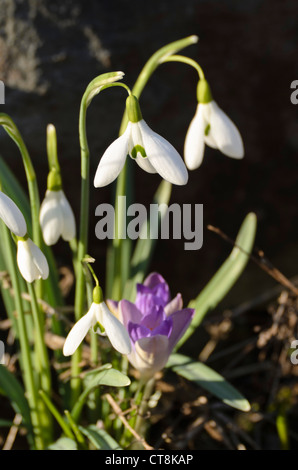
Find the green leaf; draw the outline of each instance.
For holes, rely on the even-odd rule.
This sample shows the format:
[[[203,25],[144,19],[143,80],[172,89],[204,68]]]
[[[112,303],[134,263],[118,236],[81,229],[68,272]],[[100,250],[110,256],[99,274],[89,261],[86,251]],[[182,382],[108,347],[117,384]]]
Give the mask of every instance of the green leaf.
[[[131,277],[126,284],[123,297],[129,300],[132,300],[135,293],[135,289],[136,283],[142,282],[147,272],[158,236],[159,227],[166,213],[166,208],[169,204],[172,188],[172,184],[164,180],[162,180],[153,198],[152,204],[162,205],[159,214],[158,226],[154,226],[150,225],[150,218],[144,223],[141,229],[140,236],[136,244],[131,261]]]
[[[13,421],[2,419],[0,419],[0,427],[12,427],[14,425]]]
[[[19,382],[16,378],[4,365],[0,365],[0,387],[1,391],[9,400],[15,412],[21,414],[21,415],[26,426],[29,431],[32,430],[31,426],[30,411],[28,403],[24,395],[24,390]]]
[[[57,441],[53,443],[48,446],[48,450],[78,450],[77,443],[73,440],[67,437],[62,437],[57,440]]]
[[[250,404],[237,390],[218,373],[201,362],[197,362],[186,356],[174,353],[170,356],[167,367],[172,369],[174,372],[208,391],[220,399],[226,404],[241,411],[250,411]]]
[[[76,403],[71,412],[71,416],[75,422],[78,422],[81,412],[89,394],[96,388],[103,385],[107,386],[120,387],[128,386],[131,382],[129,378],[118,370],[112,368],[111,364],[107,364],[102,367],[91,372],[86,375],[83,380],[85,388],[81,395],[79,397]]]
[[[84,379],[84,383],[87,389],[93,389],[101,385],[111,386],[116,387],[121,387],[130,385],[131,381],[128,377],[119,371],[115,369],[113,369],[111,364],[106,364],[103,369],[102,367],[93,371],[86,375]]]
[[[86,436],[96,449],[101,450],[122,450],[121,446],[108,434],[105,430],[97,428],[96,425],[90,425],[86,428],[79,426],[80,431]]]
[[[241,226],[236,239],[234,248],[229,256],[209,282],[197,297],[189,303],[188,308],[195,308],[195,314],[191,324],[184,335],[178,343],[175,349],[176,350],[186,341],[200,324],[207,313],[214,309],[232,288],[244,270],[248,262],[250,254],[252,250],[255,238],[257,222],[255,213],[249,213],[245,218]]]

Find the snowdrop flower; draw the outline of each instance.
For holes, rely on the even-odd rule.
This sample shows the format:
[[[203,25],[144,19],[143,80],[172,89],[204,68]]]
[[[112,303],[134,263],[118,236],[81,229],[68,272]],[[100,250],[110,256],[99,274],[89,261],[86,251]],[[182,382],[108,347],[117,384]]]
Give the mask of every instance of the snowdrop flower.
[[[205,144],[213,148],[218,149],[227,156],[237,159],[241,159],[244,155],[244,151],[242,139],[238,129],[230,119],[222,110],[213,99],[211,93],[209,85],[205,79],[200,79],[198,85],[198,89],[197,93],[198,99],[198,103],[195,115],[191,122],[187,132],[184,148],[184,157],[187,168],[193,170],[199,167],[202,162],[204,154]]]
[[[39,218],[44,240],[47,245],[54,245],[58,240],[60,236],[66,241],[70,241],[74,238],[76,233],[75,218],[71,207],[62,189],[56,190],[48,189],[41,205]]]
[[[144,170],[149,173],[158,173],[164,179],[173,184],[180,185],[186,185],[188,178],[188,172],[182,159],[174,147],[165,139],[156,133],[147,125],[142,116],[138,101],[135,96],[131,95],[127,98],[126,107],[129,121],[125,132],[109,146],[102,156],[95,175],[94,182],[94,187],[102,187],[107,185],[114,181],[120,173],[125,163],[127,155],[136,160],[137,164]]]
[[[47,279],[49,272],[49,268],[47,260],[45,256],[39,248],[26,234],[24,237],[18,237],[17,244],[17,263],[21,274],[27,282],[31,283],[35,280],[42,279]]]
[[[63,349],[63,354],[66,356],[72,355],[79,346],[87,334],[89,329],[95,327],[98,322],[101,326],[102,325],[113,347],[122,354],[126,355],[130,353],[131,349],[130,339],[126,330],[122,324],[110,311],[102,298],[102,293],[100,287],[96,286],[93,292],[93,301],[88,311],[73,327],[70,331],[65,341]]]
[[[111,308],[118,310],[118,314],[129,334],[132,349],[128,357],[130,362],[141,374],[146,379],[152,376],[165,366],[173,349],[186,330],[190,323],[194,313],[194,309],[187,308],[183,309],[183,303],[181,294],[177,294],[173,299],[171,299],[168,285],[161,275],[157,273],[152,273],[145,279],[144,284],[137,284],[137,294],[135,304],[124,299],[117,303],[110,301]]]
[[[26,235],[27,231],[27,227],[25,219],[22,213],[12,199],[7,196],[7,195],[0,191],[0,217],[12,233],[13,232],[17,237],[22,237]]]

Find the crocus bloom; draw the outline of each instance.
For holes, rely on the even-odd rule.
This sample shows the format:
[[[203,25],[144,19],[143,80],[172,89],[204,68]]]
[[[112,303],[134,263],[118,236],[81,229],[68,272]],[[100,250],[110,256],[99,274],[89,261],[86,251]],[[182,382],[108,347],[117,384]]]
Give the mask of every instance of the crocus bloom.
[[[191,170],[198,168],[202,162],[204,154],[205,144],[213,148],[218,149],[227,156],[237,159],[243,158],[244,154],[244,149],[242,139],[239,131],[235,125],[230,119],[222,110],[212,98],[209,86],[206,80],[200,80],[198,86],[198,103],[195,115],[191,122],[186,135],[184,150],[184,155],[186,166]]]
[[[49,268],[47,260],[45,256],[39,248],[28,236],[20,237],[17,242],[17,263],[21,274],[27,282],[31,283],[35,280],[41,279],[46,279],[49,274]]]
[[[0,217],[6,225],[16,236],[23,237],[27,234],[27,227],[25,219],[22,213],[12,199],[7,196],[7,195],[0,191]]]
[[[47,245],[51,245],[56,244],[60,236],[66,241],[72,240],[75,236],[76,231],[75,218],[71,207],[62,189],[54,191],[48,189],[41,205],[40,214],[40,223],[44,240]]]
[[[107,185],[114,181],[120,173],[125,163],[127,155],[136,160],[137,164],[144,170],[149,173],[158,173],[164,179],[173,184],[180,185],[186,185],[188,178],[188,174],[184,163],[181,157],[174,147],[165,139],[153,131],[146,123],[142,117],[137,98],[132,95],[127,98],[127,108],[129,121],[125,132],[109,146],[102,156],[95,175],[94,182],[94,187],[102,187]]]
[[[79,346],[87,334],[89,329],[95,327],[97,323],[103,326],[108,337],[113,347],[122,354],[129,354],[131,350],[130,340],[126,330],[122,324],[110,311],[104,301],[99,302],[94,299],[88,311],[73,327],[70,331],[65,341],[63,349],[63,354],[66,356],[72,355]]]
[[[186,330],[190,323],[194,313],[194,309],[184,308],[181,294],[177,294],[177,296],[171,300],[168,285],[161,275],[157,273],[152,273],[145,279],[144,284],[137,284],[137,294],[135,303],[125,300],[121,300],[118,305],[118,314],[129,334],[132,347],[132,351],[128,356],[129,360],[134,367],[139,370],[142,376],[147,378],[153,375],[165,366],[173,349]]]

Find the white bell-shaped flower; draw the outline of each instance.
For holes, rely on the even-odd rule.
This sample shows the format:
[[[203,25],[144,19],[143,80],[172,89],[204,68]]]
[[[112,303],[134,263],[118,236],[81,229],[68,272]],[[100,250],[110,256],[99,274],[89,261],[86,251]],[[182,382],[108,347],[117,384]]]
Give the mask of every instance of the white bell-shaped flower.
[[[76,231],[75,217],[71,207],[62,189],[54,191],[48,189],[41,205],[39,218],[44,240],[47,245],[54,245],[61,236],[66,241],[70,241],[75,237]]]
[[[104,330],[112,345],[116,350],[122,354],[126,355],[131,352],[131,345],[128,333],[123,325],[110,311],[104,301],[99,302],[94,299],[87,313],[77,321],[70,331],[65,341],[63,349],[63,354],[66,356],[72,355],[79,346],[87,334],[89,329],[94,327],[98,323],[103,326]]]
[[[0,217],[6,225],[16,236],[20,237],[24,237],[27,232],[27,227],[25,219],[22,213],[12,199],[2,192],[0,190]]]
[[[137,98],[130,94],[127,100],[127,108],[129,121],[125,132],[110,145],[104,153],[97,168],[94,180],[94,187],[102,187],[107,185],[114,181],[120,173],[125,163],[127,155],[136,160],[137,164],[145,171],[151,173],[157,173],[164,179],[175,185],[185,185],[188,180],[188,173],[184,163],[181,157],[175,148],[165,139],[151,129],[146,123],[142,117]]]
[[[243,142],[239,131],[237,127],[212,98],[209,86],[205,80],[200,80],[198,88],[198,103],[195,115],[190,124],[186,136],[184,150],[184,157],[187,168],[193,170],[199,167],[202,162],[206,145],[219,150],[227,156],[237,159],[243,158],[244,154]]]
[[[17,263],[21,274],[27,282],[31,283],[35,280],[42,279],[47,279],[49,272],[49,268],[47,260],[45,256],[40,249],[29,237],[18,238],[17,245]]]

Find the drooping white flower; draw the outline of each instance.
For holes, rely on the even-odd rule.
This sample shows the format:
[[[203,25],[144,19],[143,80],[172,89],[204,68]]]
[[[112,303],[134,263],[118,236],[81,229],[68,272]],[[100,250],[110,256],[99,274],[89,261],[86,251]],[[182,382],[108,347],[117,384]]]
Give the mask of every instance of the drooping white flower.
[[[113,347],[122,354],[126,355],[130,353],[131,349],[131,345],[128,333],[122,324],[110,311],[104,301],[98,302],[93,301],[87,313],[77,321],[70,331],[65,341],[63,349],[63,354],[66,356],[72,355],[79,346],[87,334],[89,329],[94,327],[98,323],[102,325]]]
[[[16,236],[23,237],[27,234],[27,227],[25,219],[22,213],[12,199],[2,192],[0,190],[0,217],[6,225]]]
[[[109,146],[102,156],[95,175],[94,182],[94,187],[102,187],[107,185],[114,181],[120,173],[125,163],[127,155],[136,160],[137,164],[144,170],[149,173],[157,173],[165,180],[177,185],[185,185],[188,180],[188,173],[184,163],[181,157],[174,147],[165,139],[151,129],[146,123],[142,117],[137,98],[130,94],[127,100],[127,108],[129,121],[125,132]]]
[[[49,268],[47,260],[45,256],[37,245],[28,237],[19,238],[17,242],[17,263],[21,274],[27,282],[31,283],[35,280],[42,279],[47,279],[49,272]]]
[[[187,168],[193,170],[199,167],[203,160],[205,145],[218,149],[227,156],[237,159],[243,158],[244,154],[243,142],[239,131],[237,127],[212,98],[209,86],[205,80],[200,80],[198,88],[198,103],[195,115],[191,122],[186,135],[184,150],[184,157]]]
[[[51,245],[56,244],[60,236],[66,241],[72,240],[75,236],[76,232],[75,218],[71,207],[62,189],[55,191],[48,189],[41,205],[39,218],[44,240],[47,245]]]

